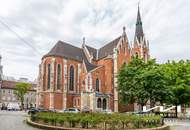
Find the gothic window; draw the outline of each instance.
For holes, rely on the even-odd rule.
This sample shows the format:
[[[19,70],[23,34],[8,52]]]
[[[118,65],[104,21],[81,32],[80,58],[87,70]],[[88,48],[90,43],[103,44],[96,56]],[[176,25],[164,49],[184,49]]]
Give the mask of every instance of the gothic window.
[[[99,89],[100,85],[99,87],[100,83],[99,85],[99,79],[97,77],[96,82],[96,91],[99,92]]]
[[[80,99],[78,99],[78,106],[80,106]]]
[[[121,54],[122,48],[121,44],[120,47],[119,51]]]
[[[97,108],[101,108],[101,100],[102,99],[98,98],[97,103]]]
[[[135,56],[138,57],[138,53],[136,51]]]
[[[69,86],[69,90],[73,91],[74,89],[74,67],[72,66],[70,66],[70,73]]]
[[[57,89],[60,89],[61,85],[61,66],[62,65],[58,64],[57,69]]]
[[[142,53],[145,54],[143,56],[145,60],[146,58],[146,52]]]
[[[50,77],[51,66],[52,65],[48,64],[48,72],[47,77],[48,75],[47,84],[47,88],[50,89],[50,82],[51,84]]]
[[[103,100],[103,109],[104,111],[107,107],[107,102],[105,98]]]

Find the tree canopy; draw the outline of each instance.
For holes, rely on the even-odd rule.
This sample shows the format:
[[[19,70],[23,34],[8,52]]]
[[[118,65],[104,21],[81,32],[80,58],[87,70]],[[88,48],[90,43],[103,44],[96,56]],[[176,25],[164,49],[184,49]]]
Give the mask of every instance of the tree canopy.
[[[30,86],[30,84],[26,83],[17,83],[16,86],[14,93],[20,101],[21,103],[21,107],[23,110],[24,106],[24,96],[27,92]]]
[[[118,76],[118,81],[120,100],[123,103],[127,104],[131,103],[135,103],[135,102],[142,106],[146,104],[149,100],[152,107],[154,106],[157,101],[161,104],[166,103],[174,105],[179,105],[188,104],[190,101],[190,61],[184,61],[182,60],[178,62],[172,61],[173,62],[168,62],[164,64],[157,64],[155,59],[151,59],[146,62],[138,57],[132,57],[131,61],[126,65],[123,65],[120,70]]]

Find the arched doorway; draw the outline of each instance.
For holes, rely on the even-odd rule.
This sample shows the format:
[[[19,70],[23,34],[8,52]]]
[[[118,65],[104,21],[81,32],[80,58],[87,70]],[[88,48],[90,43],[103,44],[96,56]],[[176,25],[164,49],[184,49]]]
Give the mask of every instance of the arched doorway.
[[[97,103],[97,108],[101,108],[101,100],[102,99],[98,98]]]
[[[103,100],[103,110],[107,109],[107,102],[105,98]]]

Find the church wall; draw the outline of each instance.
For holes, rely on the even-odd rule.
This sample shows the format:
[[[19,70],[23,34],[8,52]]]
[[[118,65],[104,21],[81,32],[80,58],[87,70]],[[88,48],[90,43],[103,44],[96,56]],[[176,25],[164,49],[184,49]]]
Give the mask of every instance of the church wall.
[[[99,91],[104,93],[105,91],[105,75],[104,71],[105,73],[105,68],[103,67],[100,68],[92,72],[92,82],[93,86],[92,86],[95,91],[96,89],[96,79],[98,78],[100,82],[100,90]]]
[[[54,98],[54,109],[62,109],[63,103],[63,98],[61,93],[55,93]]]
[[[50,99],[50,97],[49,93],[44,93],[43,96],[43,107],[47,109],[49,109],[50,105],[50,101],[49,103]]]

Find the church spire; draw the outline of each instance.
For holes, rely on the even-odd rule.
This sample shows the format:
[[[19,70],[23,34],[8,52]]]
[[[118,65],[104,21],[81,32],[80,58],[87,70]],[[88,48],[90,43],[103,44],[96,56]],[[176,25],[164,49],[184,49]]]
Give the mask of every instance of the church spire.
[[[143,30],[141,18],[139,4],[138,6],[138,10],[137,17],[136,26],[135,35],[135,39],[133,40],[136,40],[136,37],[140,43],[140,39],[143,38],[144,35]]]

